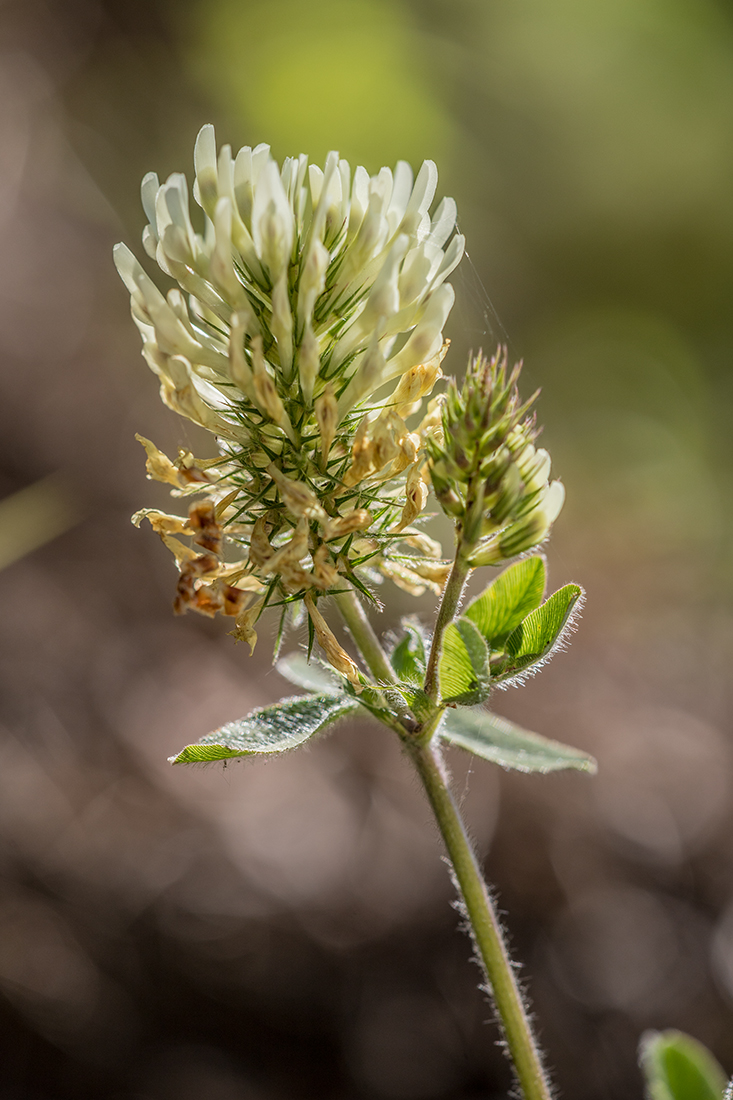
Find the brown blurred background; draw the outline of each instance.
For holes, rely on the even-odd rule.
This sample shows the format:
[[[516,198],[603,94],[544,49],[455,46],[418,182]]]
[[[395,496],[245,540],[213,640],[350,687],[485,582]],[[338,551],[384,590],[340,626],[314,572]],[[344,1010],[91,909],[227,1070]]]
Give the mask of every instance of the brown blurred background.
[[[321,160],[331,147],[374,170],[399,158],[438,160],[441,193],[455,196],[471,253],[456,274],[450,369],[460,374],[468,348],[504,341],[526,364],[525,391],[541,384],[544,437],[569,493],[549,554],[554,586],[575,579],[588,588],[588,607],[572,647],[523,690],[497,696],[496,710],[598,755],[600,775],[512,776],[456,755],[454,777],[525,973],[551,1063],[567,1100],[640,1099],[635,1043],[643,1028],[677,1026],[696,1034],[733,1072],[733,610],[731,509],[733,460],[733,7],[723,0],[143,0],[6,0],[0,6],[0,361],[2,365],[0,525],[3,728],[0,743],[0,1099],[17,1100],[471,1100],[506,1097],[511,1083],[469,956],[426,807],[390,733],[366,724],[341,729],[311,749],[270,764],[172,770],[165,757],[212,728],[278,696],[285,686],[269,665],[268,627],[252,660],[226,636],[224,623],[170,615],[174,571],[158,539],[128,523],[135,508],[166,503],[164,487],[147,482],[136,430],[170,451],[201,440],[160,404],[109,255],[118,238],[140,249],[139,180],[146,170],[191,172],[193,137],[206,120],[234,147],[268,140],[278,157],[304,151]],[[407,610],[431,618],[434,602],[387,590],[389,627]]]

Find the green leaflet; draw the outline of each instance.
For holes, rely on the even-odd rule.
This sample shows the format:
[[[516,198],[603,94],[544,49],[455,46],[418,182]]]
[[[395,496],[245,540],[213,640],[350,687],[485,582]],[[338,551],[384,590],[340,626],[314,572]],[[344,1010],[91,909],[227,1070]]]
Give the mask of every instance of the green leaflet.
[[[309,661],[304,653],[295,652],[288,655],[277,662],[275,667],[281,676],[298,686],[308,691],[336,694],[342,690],[342,684],[336,675],[322,665],[317,659],[313,658]]]
[[[535,556],[519,561],[502,572],[466,609],[464,616],[473,622],[493,649],[502,649],[507,638],[520,624],[526,616],[540,605],[545,590],[546,576],[545,564],[542,557]]]
[[[574,769],[595,773],[596,761],[581,751],[523,729],[483,708],[475,708],[446,711],[439,732],[443,739],[505,768],[528,772],[547,772],[564,769]]]
[[[465,705],[473,705],[488,697],[490,682],[486,642],[474,624],[463,618],[447,627],[443,636],[443,642],[439,665],[439,685],[443,702]]]
[[[506,659],[495,673],[495,679],[504,679],[547,657],[558,641],[578,600],[582,598],[583,592],[579,585],[569,584],[556,592],[542,605],[530,613],[516,629],[511,633],[506,642]]]
[[[722,1069],[714,1057],[701,1043],[682,1032],[672,1030],[663,1032],[648,1032],[643,1035],[640,1045],[640,1060],[646,1083],[648,1100],[722,1100],[726,1084],[726,1079]]]
[[[287,698],[271,706],[257,709],[244,718],[230,723],[204,737],[197,743],[186,747],[177,756],[169,758],[173,764],[198,763],[284,752],[300,745],[358,707],[355,701],[343,695],[321,694]]]
[[[425,649],[425,642],[422,628],[413,620],[406,618],[402,620],[402,625],[406,632],[404,637],[397,644],[391,654],[390,661],[399,680],[417,682],[422,680],[425,674],[427,661]]]

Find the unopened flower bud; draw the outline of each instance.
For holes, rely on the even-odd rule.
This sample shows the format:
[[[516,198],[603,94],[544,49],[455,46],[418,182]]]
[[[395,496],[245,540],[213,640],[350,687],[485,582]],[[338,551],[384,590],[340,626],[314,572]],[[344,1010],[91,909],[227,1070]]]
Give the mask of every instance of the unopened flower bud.
[[[314,385],[320,369],[320,361],[317,341],[309,320],[306,326],[301,343],[298,356],[298,370],[302,397],[306,408],[311,406],[313,399]]]
[[[260,337],[255,337],[252,342],[253,358],[253,383],[255,399],[261,410],[276,424],[284,430],[290,439],[294,441],[294,435],[292,426],[274,382],[267,370],[262,350],[262,342]]]
[[[272,295],[272,332],[277,343],[280,362],[286,383],[291,381],[291,369],[293,358],[293,321],[288,294],[286,275],[284,271],[273,288]]]
[[[338,421],[337,402],[333,392],[333,387],[329,384],[315,403],[314,409],[321,440],[321,467],[325,470],[328,460],[329,453],[335,436]]]

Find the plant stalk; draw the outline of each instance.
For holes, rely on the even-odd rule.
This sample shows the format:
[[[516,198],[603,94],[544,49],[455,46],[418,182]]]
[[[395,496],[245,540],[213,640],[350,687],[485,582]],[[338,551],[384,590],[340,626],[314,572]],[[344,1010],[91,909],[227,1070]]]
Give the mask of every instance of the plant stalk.
[[[335,596],[336,603],[347,627],[367,666],[380,684],[395,683],[395,674],[358,597],[352,588]]]
[[[436,621],[426,674],[424,690],[433,703],[438,699],[438,662],[442,649],[443,635],[446,628],[453,620],[471,569],[462,552],[462,546],[459,545],[442,597]]]
[[[423,746],[410,739],[407,748],[421,779],[444,841],[465,907],[476,949],[487,975],[508,1048],[525,1100],[551,1100],[551,1092],[531,1025],[516,978],[496,910],[483,878],[458,809],[450,791],[448,779],[439,749],[434,742]]]
[[[436,706],[434,714],[411,735],[403,730],[400,735],[421,779],[451,861],[457,885],[464,904],[478,954],[487,975],[508,1048],[525,1100],[551,1100],[551,1093],[538,1048],[511,962],[498,917],[452,794],[438,745],[431,734],[438,723],[441,710]],[[387,657],[355,593],[340,593],[336,598],[340,611],[356,645],[373,675],[381,683],[394,682],[395,678]],[[453,618],[470,569],[459,550],[442,601],[430,656],[427,685],[431,682],[437,700],[437,663],[445,628]]]

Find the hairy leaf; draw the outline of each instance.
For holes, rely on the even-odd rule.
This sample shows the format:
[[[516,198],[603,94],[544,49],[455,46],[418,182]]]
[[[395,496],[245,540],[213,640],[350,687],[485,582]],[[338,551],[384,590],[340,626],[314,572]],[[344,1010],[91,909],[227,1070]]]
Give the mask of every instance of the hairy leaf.
[[[579,585],[569,584],[556,592],[543,604],[528,615],[518,627],[511,633],[506,643],[507,658],[496,678],[504,679],[547,657],[559,641],[574,608],[583,593]]]
[[[643,1035],[640,1046],[640,1060],[646,1083],[648,1100],[722,1100],[726,1084],[724,1072],[714,1057],[701,1043],[682,1032],[671,1030],[663,1032],[648,1032]]]
[[[545,563],[541,556],[533,556],[520,561],[506,569],[486,588],[482,594],[467,606],[464,616],[474,623],[493,649],[503,648],[504,642],[526,616],[540,605],[545,590],[546,576]]]
[[[343,688],[347,695],[352,698],[359,707],[366,709],[369,713],[380,721],[390,725],[391,718],[397,713],[403,709],[401,694],[384,687],[375,688],[368,685],[363,686],[361,691],[357,694],[353,686],[348,681],[344,681]]]
[[[402,620],[402,625],[405,630],[405,637],[398,642],[391,655],[391,661],[393,669],[400,680],[416,682],[421,681],[425,675],[426,663],[425,643],[422,628],[413,620],[407,618]]]
[[[421,722],[429,718],[435,710],[434,705],[422,687],[409,681],[403,681],[396,685],[396,689],[407,704],[417,720]]]
[[[278,753],[294,748],[321,732],[345,715],[357,709],[358,703],[344,695],[322,694],[288,698],[268,707],[257,709],[245,718],[232,722],[209,734],[197,743],[186,747],[175,757],[169,758],[173,764],[198,763]]]
[[[578,750],[521,728],[481,707],[446,711],[439,731],[442,738],[483,758],[506,768],[527,772],[547,772],[565,769],[574,769],[595,773],[597,764],[593,758]]]
[[[337,677],[315,658],[308,659],[304,653],[295,652],[279,660],[275,666],[280,675],[292,683],[309,691],[324,692],[335,694],[342,690],[342,683]]]
[[[443,702],[472,705],[480,702],[488,696],[490,684],[487,647],[483,637],[473,623],[468,620],[461,619],[451,624],[445,630],[439,666],[439,685]]]

